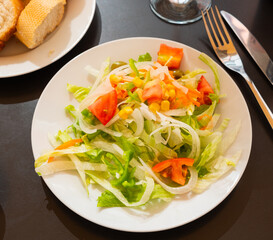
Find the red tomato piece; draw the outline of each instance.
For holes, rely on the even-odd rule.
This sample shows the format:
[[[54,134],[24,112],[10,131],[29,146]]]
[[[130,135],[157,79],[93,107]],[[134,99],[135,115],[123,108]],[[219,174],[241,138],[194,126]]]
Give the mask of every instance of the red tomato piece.
[[[88,107],[88,111],[89,109],[98,119],[103,125],[106,125],[112,118],[115,114],[117,107],[117,94],[116,90],[112,90],[112,91],[106,94],[101,96],[93,103]]]
[[[167,66],[170,68],[168,69],[178,69],[180,65],[181,61],[183,57],[183,49],[181,48],[174,48],[169,46],[165,44],[161,44],[160,47],[160,49],[158,53],[158,57],[157,61],[162,65],[165,65],[167,62]]]
[[[162,88],[160,84],[158,83],[152,85],[151,86],[145,85],[143,90],[142,97],[144,101],[148,99],[161,100],[162,98]],[[147,86],[149,87],[146,87]]]
[[[197,90],[201,92],[202,91],[206,93],[214,93],[213,89],[212,88],[203,75],[202,75],[198,84],[197,89]]]
[[[147,99],[148,106],[149,105],[155,102],[160,104],[160,103],[162,99],[163,98],[151,98]]]
[[[202,96],[199,98],[198,99],[201,105],[202,104],[206,104],[210,105],[211,103],[211,99],[209,98],[209,94],[214,92],[212,88],[203,75],[202,75],[198,84],[197,89],[200,92]]]

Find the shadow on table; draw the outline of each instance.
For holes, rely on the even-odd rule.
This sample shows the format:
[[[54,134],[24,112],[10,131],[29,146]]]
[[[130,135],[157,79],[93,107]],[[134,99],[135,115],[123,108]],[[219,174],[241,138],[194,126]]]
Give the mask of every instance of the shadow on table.
[[[90,48],[91,48],[99,44],[100,39],[101,35],[101,15],[99,10],[97,6],[96,7],[95,14],[91,25],[84,36],[78,44],[67,54],[57,61],[44,68],[29,74],[24,75],[17,77],[6,78],[0,79],[0,104],[11,104],[29,101],[34,100],[39,98],[42,92],[47,84],[54,75],[68,62],[76,56]]]
[[[217,207],[202,217],[192,222],[180,227],[169,230],[151,233],[137,233],[125,232],[109,229],[90,222],[71,211],[56,198],[42,180],[43,187],[48,201],[47,207],[49,211],[53,211],[65,227],[75,236],[79,239],[118,239],[122,240],[135,239],[171,239],[175,240],[178,239],[189,240],[199,239],[203,236],[211,240],[218,239],[231,229],[232,227],[241,216],[251,194],[254,179],[251,183],[249,180],[253,174],[250,167],[248,168],[240,182],[230,195]]]

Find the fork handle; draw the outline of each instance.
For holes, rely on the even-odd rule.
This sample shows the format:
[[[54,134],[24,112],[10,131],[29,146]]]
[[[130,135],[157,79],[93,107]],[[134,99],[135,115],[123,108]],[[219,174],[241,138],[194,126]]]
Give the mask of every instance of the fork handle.
[[[246,79],[248,84],[254,95],[260,106],[268,121],[271,126],[272,130],[273,128],[273,115],[270,109],[267,105],[266,103],[257,89],[254,83],[253,82],[246,73],[241,75]]]

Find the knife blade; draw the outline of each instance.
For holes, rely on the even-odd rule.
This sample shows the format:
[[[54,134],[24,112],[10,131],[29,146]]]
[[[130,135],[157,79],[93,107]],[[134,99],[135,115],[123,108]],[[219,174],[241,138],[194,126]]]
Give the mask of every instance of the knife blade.
[[[269,56],[268,55],[265,50],[258,41],[248,29],[237,19],[232,15],[228,13],[225,11],[221,11],[221,13],[224,18],[231,28],[235,33],[244,46],[257,64],[263,72],[273,86],[273,63]]]

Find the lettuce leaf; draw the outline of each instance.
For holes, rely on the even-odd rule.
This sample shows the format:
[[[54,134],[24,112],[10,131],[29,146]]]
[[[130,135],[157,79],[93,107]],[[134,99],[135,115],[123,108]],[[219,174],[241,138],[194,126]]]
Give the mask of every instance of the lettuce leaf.
[[[199,59],[209,66],[211,69],[214,75],[215,79],[215,88],[214,90],[217,95],[221,94],[220,93],[220,83],[218,69],[216,64],[215,63],[210,57],[203,53],[201,53],[199,57]]]
[[[77,111],[73,105],[69,105],[65,107],[66,112],[75,120],[77,119]]]
[[[167,201],[174,197],[174,194],[172,194],[165,190],[161,185],[157,184],[155,184],[154,189],[151,195],[151,198],[149,199],[162,199],[166,201]]]
[[[203,168],[205,168],[207,163],[211,160],[212,160],[215,155],[218,146],[222,139],[222,135],[221,133],[217,133],[213,135],[215,136],[214,137],[211,142],[209,142],[201,154],[197,162],[194,163],[194,167],[195,166],[197,171],[199,172],[202,168],[204,172],[204,170]]]
[[[219,156],[214,162],[214,163],[209,169],[209,173],[205,174],[202,178],[198,178],[198,180],[193,190],[193,192],[200,193],[207,189],[211,184],[215,182],[221,177],[229,171],[233,169],[235,165],[239,160],[241,155],[241,151],[239,151],[230,157]]]
[[[119,200],[116,197],[111,191],[107,190],[103,192],[99,198],[98,196],[97,203],[97,207],[125,207],[125,205]]]
[[[116,197],[111,191],[105,190],[97,200],[98,201],[97,206],[98,207],[125,207],[125,205],[119,200]],[[161,199],[165,201],[168,201],[172,199],[174,195],[168,192],[158,184],[155,184],[153,191],[150,197],[150,200],[155,199]],[[141,194],[138,194],[135,190],[135,196],[130,196],[130,200],[133,202],[134,202],[141,197]]]
[[[152,61],[152,58],[150,54],[149,53],[145,53],[147,54],[140,55],[138,59],[138,62]]]
[[[182,76],[181,79],[189,79],[194,77],[200,74],[206,73],[206,71],[202,69],[197,69],[195,70],[190,72]]]
[[[72,93],[73,93],[73,95],[78,102],[80,102],[84,99],[85,99],[88,94],[90,91],[91,87],[82,87],[74,85],[68,83],[67,86],[67,90]]]
[[[64,143],[65,142],[66,142],[72,139],[72,138],[69,134],[67,130],[62,131],[60,130],[59,130],[56,136],[55,136],[57,140],[59,140]]]
[[[136,75],[136,76],[140,77],[138,76],[140,75],[138,70],[136,66],[135,65],[135,60],[131,59],[129,59],[129,65],[130,67]]]

